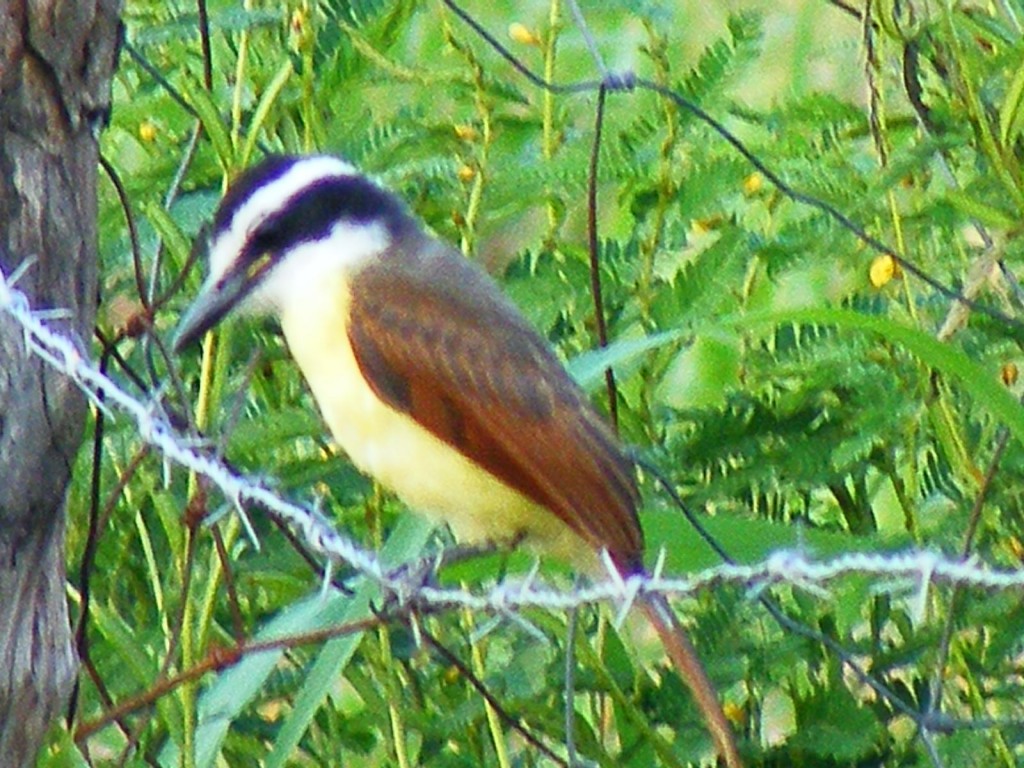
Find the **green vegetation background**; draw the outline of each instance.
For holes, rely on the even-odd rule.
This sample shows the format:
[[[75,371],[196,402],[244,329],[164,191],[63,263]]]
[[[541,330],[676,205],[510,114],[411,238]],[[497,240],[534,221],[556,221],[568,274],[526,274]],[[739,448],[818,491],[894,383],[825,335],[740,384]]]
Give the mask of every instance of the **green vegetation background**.
[[[741,562],[757,562],[781,546],[826,558],[850,551],[895,552],[911,545],[1018,568],[1021,546],[1024,419],[1014,398],[1019,395],[1020,330],[976,312],[939,334],[954,303],[910,277],[823,214],[787,198],[700,119],[645,91],[610,94],[599,158],[600,263],[622,435],[664,471],[715,536]],[[134,392],[162,392],[173,416],[191,410],[227,458],[290,498],[315,503],[354,538],[400,563],[437,550],[444,542],[334,455],[295,366],[272,328],[237,323],[201,368],[198,353],[168,359],[157,339],[166,339],[202,278],[202,265],[175,284],[227,180],[268,151],[340,153],[399,192],[439,235],[486,265],[604,407],[586,244],[586,192],[597,95],[547,95],[520,76],[440,1],[210,1],[206,50],[201,5],[127,0],[127,31],[103,155],[117,177],[139,235],[135,260],[127,223],[114,183],[103,182],[100,329],[110,372]],[[79,613],[90,589],[76,730],[58,729],[41,765],[531,766],[556,763],[500,717],[494,703],[539,741],[565,757],[565,666],[569,616],[530,610],[526,624],[455,611],[420,617],[420,634],[397,622],[325,640],[315,629],[365,618],[375,595],[353,580],[354,595],[320,595],[321,575],[258,510],[250,512],[262,545],[256,552],[227,502],[145,450],[131,423],[106,420],[82,453],[70,502],[69,598]],[[695,101],[791,185],[830,202],[940,281],[1011,315],[1019,313],[999,264],[1021,273],[1024,6],[872,2],[867,22],[839,2],[717,3],[620,0],[582,8],[601,52],[613,71],[632,70]],[[746,589],[719,588],[679,603],[753,766],[1015,765],[1023,759],[1019,596],[931,590],[921,605],[916,585],[853,576],[821,594],[782,585],[769,591],[788,615],[846,649],[890,695],[860,681],[824,644],[782,629]],[[602,767],[710,764],[710,741],[684,689],[646,637],[615,630],[607,610],[584,610],[576,618],[573,704],[578,755]],[[471,2],[464,7],[532,69],[561,82],[599,77],[569,10],[561,2]],[[652,559],[664,546],[667,574],[682,574],[719,563],[646,472],[644,521]],[[481,588],[530,567],[525,557],[487,558],[445,576]],[[922,739],[909,712],[939,709],[964,724]],[[284,634],[292,639],[239,662],[226,648]],[[572,579],[547,563],[546,574],[563,587]],[[470,671],[489,691],[490,701],[467,679]]]

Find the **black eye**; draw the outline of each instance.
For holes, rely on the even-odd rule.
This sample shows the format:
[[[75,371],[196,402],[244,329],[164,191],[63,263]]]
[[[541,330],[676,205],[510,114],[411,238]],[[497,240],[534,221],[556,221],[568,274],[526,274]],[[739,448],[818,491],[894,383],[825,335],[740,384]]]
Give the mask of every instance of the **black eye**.
[[[283,244],[281,231],[276,221],[272,220],[263,224],[252,233],[246,244],[246,251],[250,259],[262,257],[265,253],[280,250]]]

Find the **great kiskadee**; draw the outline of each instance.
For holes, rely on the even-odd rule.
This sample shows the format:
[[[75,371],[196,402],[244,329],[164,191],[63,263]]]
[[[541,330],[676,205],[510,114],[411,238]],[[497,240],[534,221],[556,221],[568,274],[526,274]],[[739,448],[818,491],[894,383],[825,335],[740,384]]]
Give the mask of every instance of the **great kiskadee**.
[[[277,315],[290,350],[306,379],[336,441],[357,467],[397,494],[410,508],[447,524],[459,540],[472,543],[518,542],[564,559],[591,573],[598,572],[602,550],[623,576],[642,571],[643,539],[637,516],[639,500],[633,466],[616,437],[563,368],[551,349],[483,270],[425,230],[400,200],[342,160],[331,156],[285,156],[268,158],[235,179],[215,214],[209,244],[210,274],[177,329],[173,345],[179,350],[200,337],[233,309]],[[647,595],[639,602],[693,693],[727,766],[741,766],[735,741],[716,694],[686,634],[663,597]]]

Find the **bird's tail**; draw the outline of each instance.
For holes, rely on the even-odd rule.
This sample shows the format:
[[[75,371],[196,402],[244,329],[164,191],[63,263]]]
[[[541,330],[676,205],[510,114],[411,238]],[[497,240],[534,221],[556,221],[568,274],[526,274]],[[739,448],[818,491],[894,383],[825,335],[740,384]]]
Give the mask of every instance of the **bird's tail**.
[[[710,732],[718,750],[728,768],[743,768],[731,727],[722,707],[717,693],[710,681],[703,665],[686,631],[676,617],[665,597],[660,594],[646,594],[641,597],[639,606],[659,636],[667,654],[691,692]]]

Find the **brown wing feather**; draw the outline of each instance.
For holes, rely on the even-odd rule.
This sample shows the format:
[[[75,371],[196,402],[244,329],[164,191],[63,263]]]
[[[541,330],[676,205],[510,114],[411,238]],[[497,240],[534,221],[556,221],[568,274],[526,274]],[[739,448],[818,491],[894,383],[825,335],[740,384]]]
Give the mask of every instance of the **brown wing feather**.
[[[617,440],[541,338],[479,268],[435,240],[423,240],[419,248],[362,269],[353,287],[349,336],[357,363],[378,396],[523,494],[552,511],[596,550],[605,547],[620,568],[631,571],[640,567],[643,542],[636,514],[638,499],[632,466]]]

